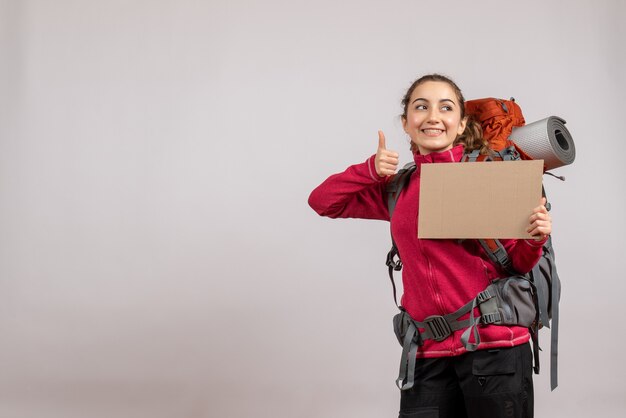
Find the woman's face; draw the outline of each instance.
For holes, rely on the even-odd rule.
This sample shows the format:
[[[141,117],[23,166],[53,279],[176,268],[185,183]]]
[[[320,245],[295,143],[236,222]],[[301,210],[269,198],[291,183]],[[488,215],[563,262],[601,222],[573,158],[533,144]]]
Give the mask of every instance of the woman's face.
[[[403,127],[422,155],[451,149],[455,138],[464,131],[466,124],[466,118],[461,119],[460,103],[452,87],[447,82],[427,81],[417,86],[413,91],[407,107],[406,119],[403,119]]]

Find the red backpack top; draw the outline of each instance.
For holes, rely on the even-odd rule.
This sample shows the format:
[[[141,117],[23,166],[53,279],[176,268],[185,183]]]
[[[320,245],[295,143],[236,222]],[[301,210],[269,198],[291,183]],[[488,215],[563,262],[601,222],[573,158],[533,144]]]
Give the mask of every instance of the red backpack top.
[[[525,125],[525,120],[520,107],[513,98],[506,100],[494,98],[482,98],[468,101],[465,103],[466,115],[478,122],[481,126],[483,131],[483,136],[489,143],[489,147],[495,151],[501,151],[513,145],[523,160],[528,160],[532,159],[515,144],[509,138],[514,127],[519,127]],[[485,159],[479,156],[478,160]]]

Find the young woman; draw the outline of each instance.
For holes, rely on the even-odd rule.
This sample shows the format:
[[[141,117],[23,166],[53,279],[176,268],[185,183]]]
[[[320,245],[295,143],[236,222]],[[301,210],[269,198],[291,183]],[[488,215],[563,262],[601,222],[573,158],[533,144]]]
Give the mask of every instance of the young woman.
[[[400,304],[414,320],[421,321],[430,316],[452,313],[472,299],[495,279],[509,276],[493,263],[476,240],[430,240],[417,238],[417,222],[419,211],[420,168],[423,164],[459,162],[463,154],[477,149],[484,153],[489,151],[480,126],[465,115],[465,102],[459,87],[447,77],[431,73],[413,82],[402,101],[403,108],[402,121],[404,129],[411,141],[411,148],[417,168],[398,199],[391,224],[392,233],[403,262],[402,276],[404,293]],[[400,417],[474,417],[478,418],[501,417],[533,417],[532,357],[528,328],[516,326],[487,325],[479,327],[480,343],[476,351],[468,352],[461,342],[461,329],[442,341],[426,340],[417,352],[414,387],[401,392]],[[344,172],[332,175],[311,193],[308,204],[320,215],[335,218],[356,218],[389,220],[386,186],[398,168],[398,153],[387,149],[384,134],[380,130],[377,152],[362,163],[350,166]],[[542,201],[529,217],[528,231],[534,240],[501,240],[511,260],[513,269],[522,274],[531,270],[541,255],[541,249],[551,231],[551,219]]]

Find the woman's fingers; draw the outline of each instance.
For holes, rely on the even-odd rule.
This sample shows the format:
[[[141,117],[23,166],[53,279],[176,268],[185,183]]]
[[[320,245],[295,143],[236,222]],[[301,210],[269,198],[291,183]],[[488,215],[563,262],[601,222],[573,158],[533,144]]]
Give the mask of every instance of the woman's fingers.
[[[399,161],[398,154],[392,151],[384,150],[385,151],[381,152],[380,157],[381,162],[397,165]]]
[[[545,226],[538,226],[534,228],[532,228],[528,231],[530,235],[534,238],[539,241],[543,239],[547,236],[551,234],[551,228],[550,224]]]
[[[551,221],[551,218],[548,212],[538,211],[531,215],[529,219],[529,223],[532,224],[537,220],[547,220]]]
[[[376,170],[378,174],[382,176],[391,175],[395,174],[397,170],[397,164],[390,163],[386,162],[379,162],[376,166]]]
[[[546,198],[542,198],[541,205],[537,207],[533,210],[533,214],[529,218],[529,222],[530,226],[526,231],[537,240],[541,240],[551,233],[552,219],[545,206],[546,202]]]
[[[395,174],[399,163],[398,154],[392,151],[384,150],[376,156],[378,161],[377,168],[385,169],[385,175]]]
[[[375,166],[377,174],[382,177],[383,176],[392,175],[396,173],[399,160],[399,154],[394,151],[386,149],[386,142],[384,134],[382,131],[378,131],[378,146],[375,161]]]

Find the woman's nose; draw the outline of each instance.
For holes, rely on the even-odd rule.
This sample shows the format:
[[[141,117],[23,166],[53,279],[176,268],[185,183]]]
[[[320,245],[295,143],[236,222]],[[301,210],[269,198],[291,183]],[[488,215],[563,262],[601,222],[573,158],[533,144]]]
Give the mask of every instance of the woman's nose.
[[[430,108],[427,117],[427,122],[432,123],[437,123],[439,119],[439,113],[437,109]]]

